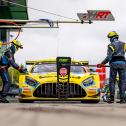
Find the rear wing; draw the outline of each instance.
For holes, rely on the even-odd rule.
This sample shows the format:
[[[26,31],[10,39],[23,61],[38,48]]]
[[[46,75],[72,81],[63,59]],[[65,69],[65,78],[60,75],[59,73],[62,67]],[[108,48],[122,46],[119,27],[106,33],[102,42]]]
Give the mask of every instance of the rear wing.
[[[33,65],[37,63],[56,63],[56,60],[34,60],[32,61],[26,61],[26,65]]]
[[[81,64],[85,66],[89,65],[89,61],[80,61]]]
[[[38,61],[26,61],[26,65],[33,65]]]

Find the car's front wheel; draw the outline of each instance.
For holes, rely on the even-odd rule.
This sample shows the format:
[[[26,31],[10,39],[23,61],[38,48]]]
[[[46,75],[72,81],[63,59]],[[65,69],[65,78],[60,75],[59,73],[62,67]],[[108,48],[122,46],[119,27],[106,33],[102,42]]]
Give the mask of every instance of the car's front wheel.
[[[99,103],[101,101],[99,100],[81,100],[81,103]]]
[[[33,103],[34,101],[33,100],[29,100],[19,99],[19,102],[22,103]]]

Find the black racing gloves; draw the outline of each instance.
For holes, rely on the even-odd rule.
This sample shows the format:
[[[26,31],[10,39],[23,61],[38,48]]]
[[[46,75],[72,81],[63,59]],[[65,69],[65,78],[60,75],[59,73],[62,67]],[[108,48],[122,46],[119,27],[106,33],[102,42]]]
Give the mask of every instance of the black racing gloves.
[[[25,68],[21,66],[21,67],[18,68],[18,71],[21,73],[26,73],[24,74],[28,73],[28,72],[27,68]]]

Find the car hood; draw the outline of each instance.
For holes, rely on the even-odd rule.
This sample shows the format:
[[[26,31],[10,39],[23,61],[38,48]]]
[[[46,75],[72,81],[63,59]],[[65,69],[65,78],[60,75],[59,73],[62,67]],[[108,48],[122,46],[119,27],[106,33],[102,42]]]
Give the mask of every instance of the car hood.
[[[51,72],[53,73],[40,73],[42,74],[35,73],[31,73],[30,76],[35,79],[41,83],[44,82],[49,82],[47,83],[52,82],[57,82],[57,73],[55,72]],[[83,80],[83,79],[88,77],[89,75],[90,77],[90,73],[84,73],[86,74],[78,73],[71,73],[70,76],[70,81],[72,82],[76,80],[81,80],[79,81]]]

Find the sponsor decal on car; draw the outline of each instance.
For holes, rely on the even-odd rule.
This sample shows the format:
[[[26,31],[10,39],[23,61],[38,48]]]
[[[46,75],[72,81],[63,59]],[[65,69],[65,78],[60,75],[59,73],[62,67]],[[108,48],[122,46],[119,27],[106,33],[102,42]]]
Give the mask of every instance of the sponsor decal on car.
[[[93,95],[97,93],[97,89],[89,89],[88,92],[89,95]]]
[[[27,87],[23,87],[23,90],[26,90],[24,91],[28,90],[28,91],[33,89]]]
[[[63,76],[67,75],[67,70],[64,66],[64,68],[60,68],[59,72],[61,76]]]

